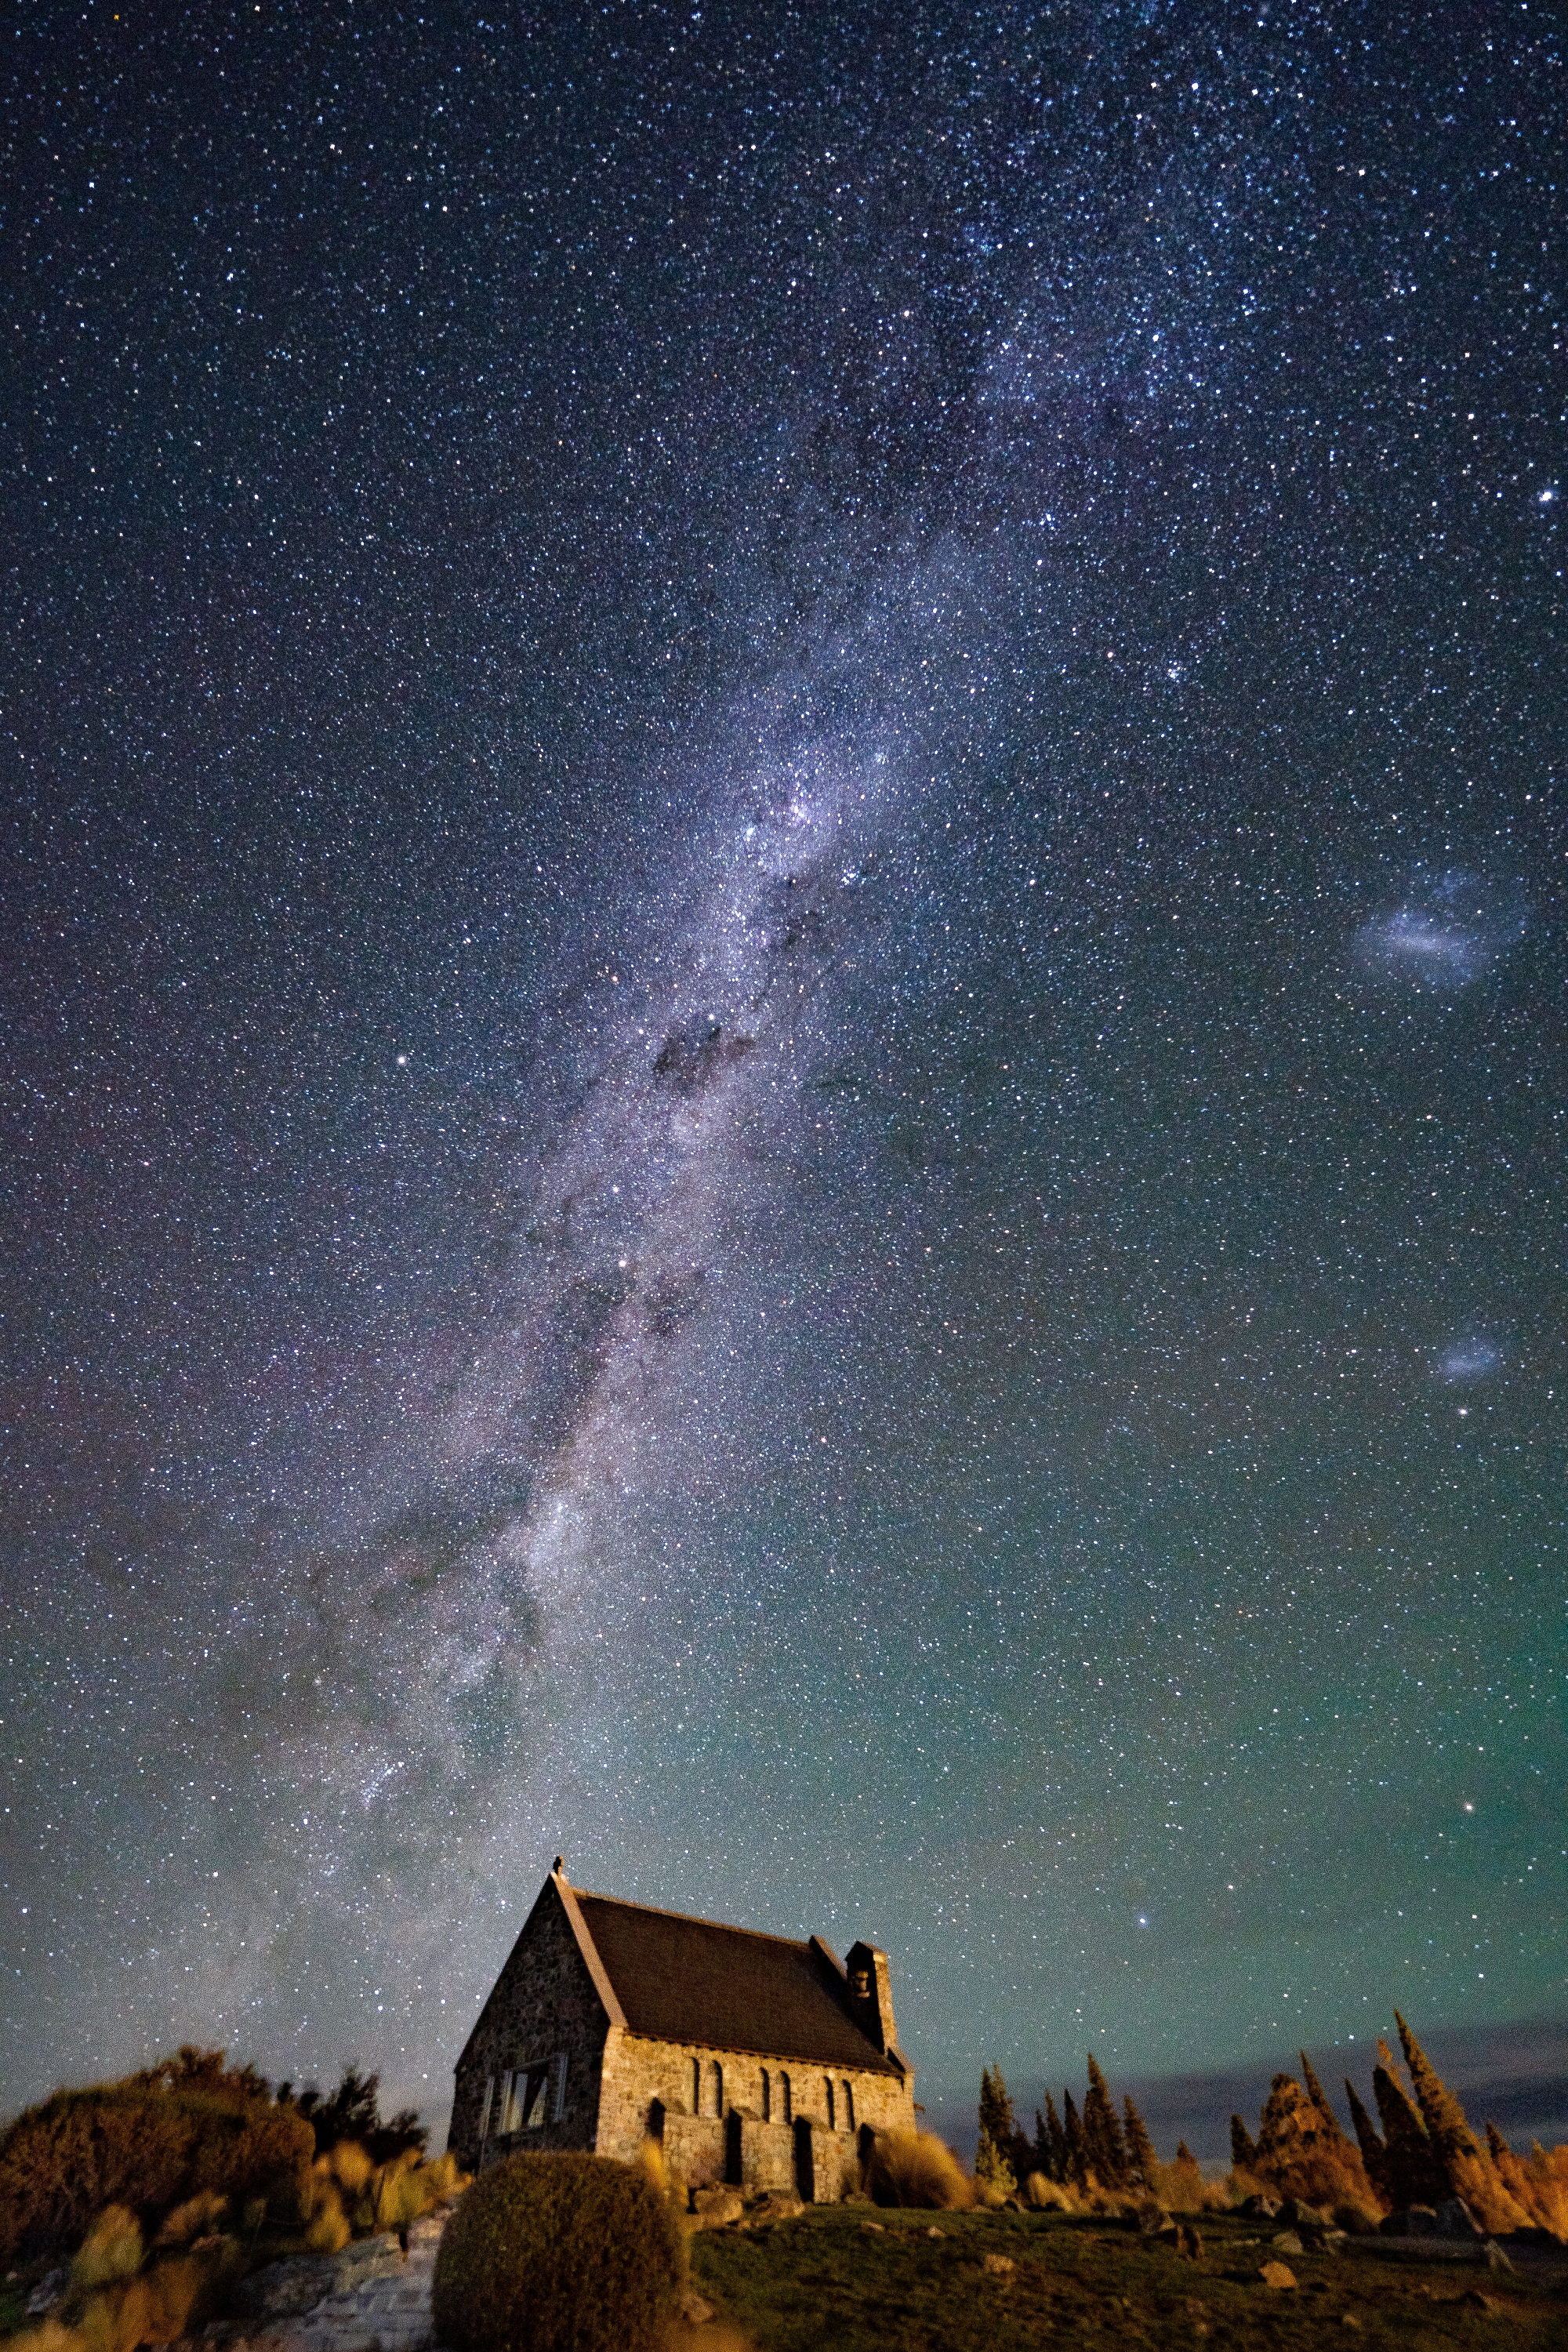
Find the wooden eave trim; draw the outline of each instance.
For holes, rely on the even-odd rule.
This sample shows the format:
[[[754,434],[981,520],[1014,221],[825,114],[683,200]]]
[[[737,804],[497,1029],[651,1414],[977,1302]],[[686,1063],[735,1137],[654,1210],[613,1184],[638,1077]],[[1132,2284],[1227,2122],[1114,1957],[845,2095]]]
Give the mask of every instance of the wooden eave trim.
[[[551,1883],[554,1887],[611,2026],[626,2031],[627,2021],[573,1891],[563,1876],[552,1874]]]

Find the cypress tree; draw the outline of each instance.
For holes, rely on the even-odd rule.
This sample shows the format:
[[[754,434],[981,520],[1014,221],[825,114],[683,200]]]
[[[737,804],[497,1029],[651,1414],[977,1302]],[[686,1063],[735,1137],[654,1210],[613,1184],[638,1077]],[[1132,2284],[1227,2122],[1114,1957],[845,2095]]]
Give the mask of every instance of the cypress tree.
[[[1082,2188],[1087,2184],[1088,2163],[1083,2130],[1070,2089],[1064,2089],[1063,2126],[1067,2155],[1067,2167],[1064,2178]]]
[[[1048,2090],[1046,2094],[1046,2129],[1048,2138],[1049,2156],[1048,2177],[1059,2183],[1066,2183],[1070,2176],[1069,2149],[1066,2132]]]
[[[1231,2156],[1234,2169],[1252,2172],[1257,2166],[1258,2149],[1240,2114],[1233,2113],[1230,2122]]]
[[[1128,2158],[1120,2126],[1103,2074],[1090,2053],[1088,2058],[1088,2089],[1083,2112],[1082,2126],[1086,2160],[1104,2187],[1112,2188],[1125,2185],[1129,2172]]]
[[[1486,2128],[1489,2149],[1494,2165],[1505,2158],[1511,2157],[1511,2150],[1494,2123],[1489,2120]]]
[[[1130,2095],[1124,2097],[1125,2141],[1129,2170],[1132,2179],[1146,2188],[1152,2189],[1157,2163],[1156,2153],[1141,2114]]]
[[[1453,2174],[1454,2159],[1462,2157],[1479,2158],[1480,2149],[1458,2100],[1447,2090],[1401,2015],[1394,2011],[1402,2044],[1433,2154],[1445,2176],[1447,2194],[1456,2194]]]
[[[1446,2174],[1435,2157],[1419,2116],[1388,2067],[1380,2063],[1373,2073],[1373,2091],[1384,2130],[1386,2187],[1384,2192],[1394,2205],[1435,2204],[1443,2200],[1448,2192]]]
[[[1373,2190],[1390,2203],[1394,2202],[1389,2189],[1386,2149],[1352,2083],[1346,2077],[1345,2084],[1352,2122],[1364,2169]]]

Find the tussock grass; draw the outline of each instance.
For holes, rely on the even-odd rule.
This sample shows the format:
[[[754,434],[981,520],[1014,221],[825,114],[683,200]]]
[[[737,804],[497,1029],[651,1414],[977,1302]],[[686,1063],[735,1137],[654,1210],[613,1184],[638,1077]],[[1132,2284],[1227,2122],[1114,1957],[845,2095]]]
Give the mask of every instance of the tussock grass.
[[[975,2188],[953,2151],[933,2134],[915,2132],[878,2134],[868,2171],[868,2187],[875,2203],[929,2210],[963,2210],[975,2203]]]

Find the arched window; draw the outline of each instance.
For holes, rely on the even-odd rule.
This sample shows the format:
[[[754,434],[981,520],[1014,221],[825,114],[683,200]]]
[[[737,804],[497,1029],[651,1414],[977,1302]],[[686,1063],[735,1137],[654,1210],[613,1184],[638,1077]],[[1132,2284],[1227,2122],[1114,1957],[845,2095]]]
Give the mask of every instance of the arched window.
[[[836,2129],[836,2110],[835,2087],[831,2077],[825,2077],[825,2085],[826,2106],[826,2118],[829,2130]]]
[[[770,2073],[765,2067],[761,2074],[761,2099],[762,2119],[765,2122],[772,2120],[772,2085]]]
[[[787,2073],[780,2072],[781,2120],[787,2124],[793,2120],[793,2112],[791,2081]]]
[[[724,2114],[724,2100],[723,2070],[721,2062],[714,2061],[711,2066],[711,2075],[714,2116],[721,2116]]]
[[[853,2133],[856,2127],[856,2123],[853,2087],[847,2080],[843,2083],[844,2117],[844,2128],[847,2131]]]
[[[701,2113],[701,2068],[700,2060],[694,2056],[692,2060],[692,2114],[699,2116]]]

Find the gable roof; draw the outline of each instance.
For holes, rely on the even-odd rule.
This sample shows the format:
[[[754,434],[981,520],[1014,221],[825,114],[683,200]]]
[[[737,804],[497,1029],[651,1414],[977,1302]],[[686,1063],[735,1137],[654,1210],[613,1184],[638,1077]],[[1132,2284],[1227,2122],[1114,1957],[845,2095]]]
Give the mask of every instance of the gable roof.
[[[901,2076],[908,2071],[877,2047],[848,2012],[844,1967],[819,1937],[797,1942],[573,1889],[570,1893],[630,2032],[647,2039],[752,2052]]]

